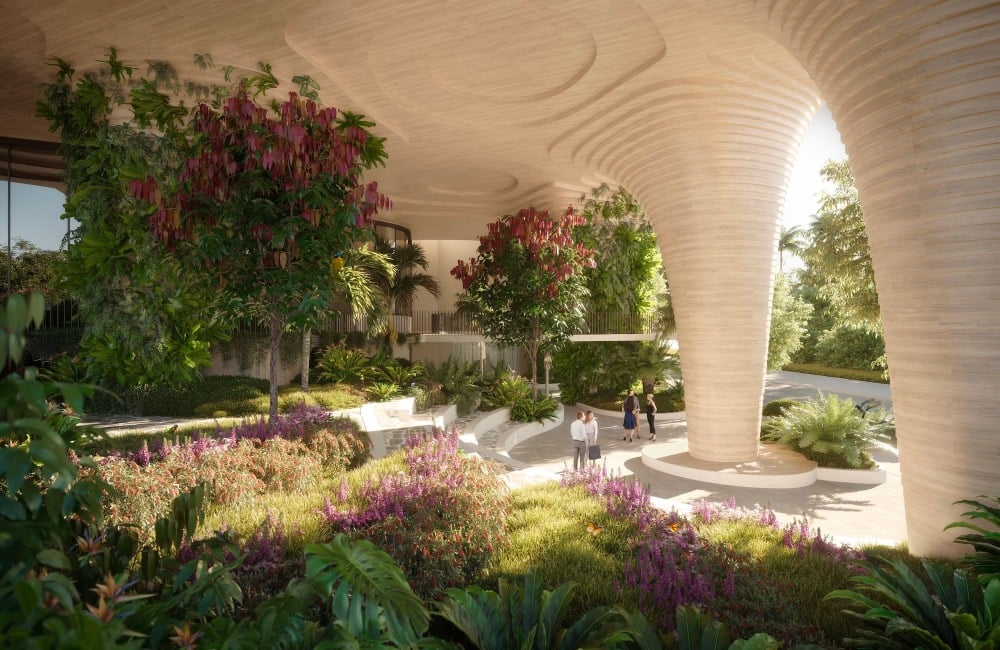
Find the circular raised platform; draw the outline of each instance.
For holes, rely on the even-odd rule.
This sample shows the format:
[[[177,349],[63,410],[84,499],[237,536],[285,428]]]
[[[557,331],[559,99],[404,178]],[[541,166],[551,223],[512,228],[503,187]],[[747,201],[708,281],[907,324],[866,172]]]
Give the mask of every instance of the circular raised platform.
[[[752,460],[734,463],[705,461],[692,457],[688,451],[686,437],[663,442],[647,444],[642,451],[642,463],[648,467],[667,474],[714,484],[744,487],[788,489],[809,486],[817,480],[816,463],[786,448],[775,445],[760,445],[757,457]]]
[[[818,480],[872,485],[886,482],[885,470],[855,470],[818,467],[816,463],[783,446],[771,444],[760,444],[756,458],[748,461],[731,463],[705,461],[692,457],[688,450],[686,438],[678,438],[660,443],[648,443],[642,450],[642,463],[650,468],[671,475],[714,484],[741,487],[783,489],[804,487],[812,484]]]

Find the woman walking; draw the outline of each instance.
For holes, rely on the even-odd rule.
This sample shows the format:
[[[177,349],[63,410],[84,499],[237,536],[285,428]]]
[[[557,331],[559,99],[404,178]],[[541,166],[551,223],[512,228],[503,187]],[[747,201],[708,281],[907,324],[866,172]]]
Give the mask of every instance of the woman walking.
[[[623,403],[624,418],[623,423],[624,434],[622,439],[632,442],[633,436],[637,437],[637,421],[636,414],[638,410],[638,401],[632,389],[629,389],[627,396]]]
[[[648,423],[650,434],[649,441],[656,441],[656,436],[654,424],[657,408],[653,398],[653,394],[646,394],[646,418]]]

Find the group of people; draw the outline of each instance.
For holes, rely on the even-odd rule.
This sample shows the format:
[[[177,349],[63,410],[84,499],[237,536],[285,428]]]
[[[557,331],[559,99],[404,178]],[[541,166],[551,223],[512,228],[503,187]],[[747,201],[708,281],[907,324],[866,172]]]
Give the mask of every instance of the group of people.
[[[574,471],[585,468],[588,461],[595,464],[601,456],[600,447],[597,440],[598,432],[598,426],[592,410],[577,412],[576,419],[571,425],[571,436],[574,447],[574,455],[573,466]],[[631,441],[640,439],[640,433],[638,423],[638,415],[640,408],[639,400],[635,395],[634,390],[629,389],[623,404],[623,440]],[[657,409],[652,394],[646,394],[645,411],[649,429],[649,440],[656,441],[655,422],[655,416]]]
[[[634,438],[639,440],[639,428],[638,424],[639,402],[632,389],[629,389],[626,397],[623,403],[624,418],[623,427],[624,432],[623,439],[632,442]],[[657,411],[655,403],[652,394],[647,394],[646,398],[645,411],[650,433],[649,440],[656,441],[655,426],[655,415]]]

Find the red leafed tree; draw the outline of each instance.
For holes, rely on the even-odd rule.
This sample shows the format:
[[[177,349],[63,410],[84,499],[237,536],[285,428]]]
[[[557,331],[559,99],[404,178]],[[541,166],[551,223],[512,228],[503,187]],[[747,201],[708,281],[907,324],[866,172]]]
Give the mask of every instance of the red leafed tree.
[[[537,384],[537,358],[540,350],[553,350],[577,331],[584,319],[583,302],[588,294],[582,269],[594,266],[593,251],[573,239],[573,229],[585,221],[570,208],[560,219],[550,219],[548,212],[526,207],[514,215],[506,215],[488,225],[488,234],[481,236],[476,258],[460,262],[451,270],[451,274],[462,281],[464,290],[458,301],[459,310],[471,316],[481,327],[485,336],[503,345],[521,347],[530,359],[533,384]]]
[[[270,417],[277,415],[277,360],[281,335],[290,323],[306,325],[328,304],[333,290],[330,263],[336,253],[349,247],[377,211],[390,205],[374,182],[362,183],[362,172],[385,162],[384,139],[372,136],[362,116],[321,107],[316,102],[293,93],[269,110],[257,103],[245,85],[217,109],[202,103],[193,113],[191,124],[193,152],[175,178],[132,181],[131,193],[155,206],[149,223],[155,236],[185,259],[215,270],[225,307],[235,314],[264,318],[269,330],[270,372]]]

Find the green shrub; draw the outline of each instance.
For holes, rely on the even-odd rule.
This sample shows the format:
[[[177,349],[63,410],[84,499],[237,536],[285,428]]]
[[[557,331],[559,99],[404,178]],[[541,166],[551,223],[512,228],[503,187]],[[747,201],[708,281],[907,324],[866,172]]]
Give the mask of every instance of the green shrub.
[[[510,419],[519,422],[528,422],[550,420],[556,419],[556,414],[559,404],[554,398],[548,397],[542,397],[537,400],[532,399],[530,396],[516,400],[510,408],[511,412]]]
[[[432,395],[438,386],[444,401],[440,402],[455,404],[458,415],[466,415],[479,408],[481,401],[481,390],[477,383],[479,379],[479,365],[475,362],[465,362],[449,357],[446,361],[438,365],[429,364],[427,368],[428,378],[437,385],[432,390]]]
[[[788,406],[782,415],[770,418],[765,423],[764,432],[767,439],[786,445],[824,467],[857,468],[868,468],[874,466],[868,453],[875,441],[875,430],[856,408],[852,399],[820,394],[816,399]]]
[[[365,388],[365,393],[370,401],[380,402],[393,400],[402,396],[402,391],[399,386],[393,383],[385,383],[377,382],[370,385]]]
[[[194,383],[182,386],[138,386],[122,392],[119,401],[111,397],[98,395],[99,400],[93,404],[95,412],[122,412],[140,415],[155,416],[188,417],[198,414],[195,409],[206,403],[224,403],[231,406],[235,416],[255,412],[248,405],[255,399],[269,394],[269,381],[248,377],[226,376],[210,376]],[[246,412],[239,412],[243,407]]]
[[[323,353],[318,363],[320,381],[324,382],[358,384],[363,382],[371,370],[372,364],[368,356],[358,350],[344,347],[339,345],[330,345]]]
[[[858,370],[832,367],[815,363],[799,363],[797,364],[789,364],[784,367],[784,370],[809,374],[885,384],[889,383],[888,377],[884,371],[880,370]]]
[[[783,415],[787,408],[800,404],[801,400],[789,398],[780,398],[771,401],[764,405],[762,412],[763,417],[770,417]]]
[[[859,327],[840,326],[823,333],[818,340],[815,353],[816,362],[832,367],[862,370],[872,370],[875,362],[885,354],[885,343],[881,335]]]
[[[685,410],[684,382],[680,379],[675,379],[665,388],[654,394],[654,401],[657,406],[657,412],[679,412]]]
[[[501,378],[492,385],[490,390],[484,397],[484,401],[489,404],[491,408],[513,407],[519,401],[531,399],[531,387],[528,381],[521,376],[511,374]]]

